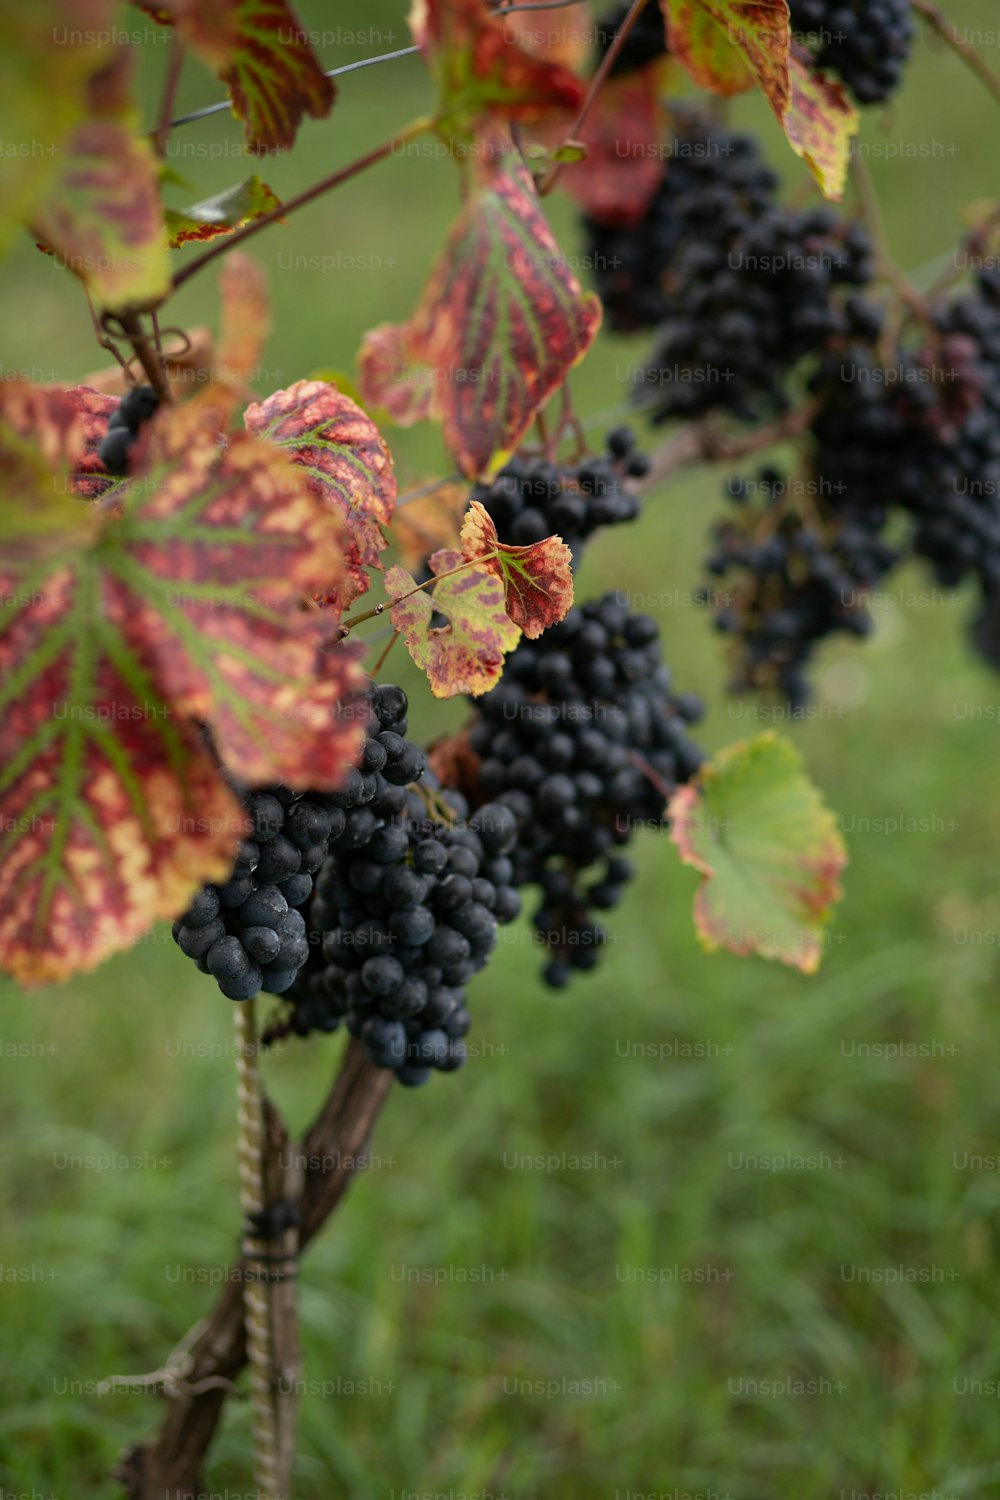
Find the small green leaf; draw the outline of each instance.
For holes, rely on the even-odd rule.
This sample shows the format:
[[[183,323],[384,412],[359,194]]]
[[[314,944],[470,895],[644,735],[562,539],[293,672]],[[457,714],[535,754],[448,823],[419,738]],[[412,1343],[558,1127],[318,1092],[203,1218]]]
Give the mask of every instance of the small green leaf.
[[[256,174],[251,174],[240,183],[182,210],[166,209],[165,216],[170,245],[174,248],[191,241],[207,240],[231,233],[249,222],[263,217],[280,206],[279,200],[271,188]]]
[[[702,871],[703,879],[694,901],[695,927],[706,951],[724,948],[741,955],[756,953],[811,973],[818,968],[822,954],[823,930],[832,906],[840,895],[839,877],[848,859],[835,819],[804,772],[798,750],[772,731],[726,748],[701,770],[695,783],[678,789],[670,802],[671,836],[684,862]]]

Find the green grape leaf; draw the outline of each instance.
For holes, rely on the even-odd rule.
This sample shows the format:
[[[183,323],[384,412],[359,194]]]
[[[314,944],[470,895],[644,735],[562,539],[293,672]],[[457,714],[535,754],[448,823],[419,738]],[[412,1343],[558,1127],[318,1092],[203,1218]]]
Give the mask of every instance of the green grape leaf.
[[[472,501],[462,526],[461,549],[467,560],[482,562],[503,581],[506,612],[529,639],[535,639],[552,625],[565,618],[573,604],[572,552],[559,536],[550,536],[526,547],[500,543],[493,520],[480,502]]]
[[[165,0],[160,9],[169,14],[186,42],[212,67],[230,90],[234,115],[244,122],[247,149],[257,155],[291,148],[304,115],[319,119],[327,117],[335,99],[334,83],[326,75],[288,0]]]
[[[30,220],[49,189],[70,136],[86,112],[90,77],[107,53],[111,37],[110,27],[117,10],[116,0],[35,0],[0,7],[0,205],[0,253],[6,250],[18,225]]]
[[[344,608],[370,587],[367,569],[382,567],[380,556],[387,544],[381,528],[391,521],[396,499],[396,483],[391,455],[373,420],[351,399],[324,381],[301,381],[247,408],[244,419],[247,430],[280,447],[303,472],[312,491],[331,506],[342,522],[342,543],[347,565],[342,578],[331,578],[321,593],[324,604],[334,602]]]
[[[695,927],[703,947],[709,952],[724,948],[741,955],[755,953],[813,974],[822,957],[823,931],[833,904],[841,895],[839,879],[848,857],[834,818],[804,771],[797,749],[772,731],[727,747],[701,769],[694,783],[678,788],[670,802],[671,836],[684,863],[694,866],[704,876],[694,900]]]
[[[274,191],[256,174],[251,174],[240,183],[182,210],[166,209],[165,219],[171,247],[176,248],[188,242],[209,240],[232,233],[251,221],[261,218],[281,206]]]
[[[373,361],[370,341],[359,368],[364,398],[393,409],[397,367],[404,387],[400,403],[408,413],[430,410],[443,416],[445,438],[462,472],[472,477],[484,471],[498,454],[518,444],[541,407],[590,347],[600,323],[601,305],[593,294],[584,293],[561,254],[541,212],[531,178],[518,157],[507,156],[492,167],[451,228],[444,251],[428,279],[415,315],[402,328],[377,330],[379,358]],[[399,350],[404,360],[397,366],[385,352]],[[415,398],[429,387],[434,394],[429,401]]]
[[[171,289],[167,240],[163,222],[157,161],[149,141],[139,134],[130,89],[134,58],[128,49],[122,49],[89,81],[87,117],[77,125],[58,163],[55,178],[32,222],[45,247],[79,277],[104,308],[118,313],[157,306]]]
[[[521,44],[521,32],[504,17],[490,14],[480,0],[414,0],[409,19],[414,39],[422,49],[437,80],[441,101],[436,125],[443,135],[470,141],[490,116],[532,122],[557,114],[576,113],[585,99],[587,85],[561,62],[534,55]]]
[[[428,566],[437,579],[432,592],[418,587],[406,569],[397,565],[386,571],[385,586],[391,600],[390,619],[402,636],[416,665],[426,672],[433,695],[442,699],[465,693],[478,696],[496,685],[502,673],[505,653],[514,649],[522,633],[507,615],[502,581],[487,566],[466,563],[461,552],[442,549],[431,556]],[[444,616],[447,623],[439,627],[431,624],[435,612]]]
[[[202,729],[232,773],[252,784],[275,782],[334,788],[359,749],[364,720],[356,696],[361,680],[354,653],[340,647],[331,615],[307,607],[307,597],[338,569],[337,521],[280,451],[240,433],[221,448],[209,414],[196,405],[161,410],[137,440],[132,476],[97,504],[86,505],[74,494],[72,476],[89,442],[80,406],[91,408],[88,393],[10,385],[0,385],[0,484],[4,532],[0,584],[0,966],[26,984],[56,981],[132,944],[156,917],[176,915],[200,883],[224,875],[244,825]]]

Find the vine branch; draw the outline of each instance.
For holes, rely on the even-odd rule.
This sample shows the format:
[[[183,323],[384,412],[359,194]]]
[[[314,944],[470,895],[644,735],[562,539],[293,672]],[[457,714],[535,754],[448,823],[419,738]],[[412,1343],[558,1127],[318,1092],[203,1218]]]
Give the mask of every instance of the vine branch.
[[[130,1500],[191,1500],[201,1492],[202,1467],[234,1383],[248,1361],[243,1296],[249,1266],[243,1257],[229,1269],[226,1282],[210,1315],[177,1346],[184,1352],[184,1380],[169,1394],[167,1408],[157,1434],[124,1453],[114,1473]],[[321,1111],[294,1151],[279,1116],[265,1096],[265,1165],[268,1202],[275,1201],[286,1194],[290,1174],[302,1180],[299,1244],[303,1248],[310,1243],[339,1204],[365,1156],[373,1126],[393,1084],[392,1074],[369,1063],[360,1044],[352,1040],[344,1053],[342,1065]]]

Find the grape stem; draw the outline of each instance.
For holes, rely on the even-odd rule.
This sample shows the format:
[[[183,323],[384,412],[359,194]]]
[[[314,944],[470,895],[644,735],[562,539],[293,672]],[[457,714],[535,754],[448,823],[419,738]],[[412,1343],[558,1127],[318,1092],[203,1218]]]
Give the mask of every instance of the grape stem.
[[[730,437],[722,434],[708,422],[694,422],[681,428],[652,455],[652,467],[639,483],[638,488],[647,489],[671,476],[689,464],[703,462],[736,461],[781,442],[801,437],[808,429],[819,407],[819,402],[813,399],[743,437]]]
[[[963,39],[957,29],[932,0],[912,0],[914,9],[930,27],[959,57],[983,83],[995,99],[1000,103],[1000,77],[989,66],[972,45]]]
[[[579,139],[579,133],[586,121],[606,81],[609,76],[629,34],[648,0],[634,0],[628,13],[618,28],[614,38],[592,79],[586,96],[578,114],[570,127],[565,144]],[[537,189],[539,197],[544,197],[553,189],[566,163],[557,160],[539,183]]]
[[[246,225],[228,238],[220,238],[212,246],[181,269],[173,279],[172,288],[174,293],[193,276],[220,255],[242,246],[248,238],[282,219],[291,212],[313,201],[387,157],[411,140],[433,128],[435,123],[433,117],[420,117],[387,141],[280,205],[276,209]]]
[[[439,582],[461,573],[495,555],[495,553],[488,553],[473,558],[465,559],[459,565],[444,572],[433,576],[391,601],[391,607],[408,599],[418,592],[433,586]],[[387,606],[383,603],[341,622],[341,632],[346,635],[354,626],[384,614]]]

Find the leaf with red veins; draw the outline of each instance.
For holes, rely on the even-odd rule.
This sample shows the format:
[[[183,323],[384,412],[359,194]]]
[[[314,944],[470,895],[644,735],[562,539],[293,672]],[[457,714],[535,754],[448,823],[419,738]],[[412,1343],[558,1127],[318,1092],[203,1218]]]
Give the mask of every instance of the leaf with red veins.
[[[484,565],[466,563],[460,551],[440,550],[429,559],[429,567],[438,580],[432,591],[417,588],[414,580],[404,567],[394,566],[386,572],[386,590],[391,600],[390,619],[399,630],[415,663],[426,672],[433,695],[444,699],[462,693],[478,696],[496,685],[503,671],[504,655],[516,646],[521,633],[506,614],[503,584],[493,571]],[[435,611],[448,620],[444,627],[431,626]]]
[[[123,47],[90,81],[87,117],[77,126],[59,160],[55,182],[34,217],[34,229],[48,248],[81,279],[103,307],[118,312],[155,307],[167,296],[171,281],[159,183],[159,166],[150,142],[138,132],[138,118],[130,92],[134,65],[132,51]]]
[[[421,47],[437,80],[440,93],[439,129],[445,134],[470,139],[486,117],[499,117],[532,123],[557,113],[576,114],[586,96],[586,83],[562,64],[534,56],[518,42],[518,33],[503,16],[491,15],[480,0],[414,0],[409,19],[415,42]]]
[[[358,380],[361,393],[365,400],[381,408],[396,425],[404,427],[440,417],[434,372],[411,357],[409,346],[410,328],[408,324],[383,323],[368,331],[364,336],[358,359]]]
[[[661,98],[663,68],[657,62],[631,74],[608,79],[577,138],[588,147],[585,160],[564,166],[559,184],[594,218],[603,224],[629,226],[641,221],[659,187],[664,172],[663,143],[666,132],[666,111]]]
[[[189,406],[159,412],[143,442],[114,551],[115,576],[129,591],[134,632],[158,641],[159,678],[167,698],[181,711],[210,725],[221,759],[243,780],[261,783],[277,780],[319,788],[335,786],[360,741],[361,728],[336,718],[338,703],[359,687],[358,669],[348,654],[328,651],[337,626],[334,615],[303,607],[307,598],[337,584],[342,570],[339,520],[298,467],[273,445],[237,433],[222,447],[217,440],[212,414]]]
[[[560,537],[554,535],[527,546],[517,546],[500,543],[493,520],[480,502],[473,500],[463,523],[461,534],[462,554],[469,560],[482,562],[503,581],[506,612],[529,639],[535,639],[551,626],[565,618],[573,604],[572,552]]]
[[[374,422],[355,402],[325,380],[301,381],[248,408],[244,418],[248,431],[281,449],[304,474],[312,491],[330,505],[341,521],[347,568],[338,592],[331,577],[318,593],[337,599],[343,608],[369,589],[370,583],[366,569],[382,567],[380,555],[387,545],[382,527],[391,521],[396,502],[396,483],[391,455]]]
[[[167,0],[163,7],[172,17],[184,40],[214,69],[229,88],[235,115],[244,122],[248,150],[260,154],[291,148],[301,122],[305,114],[320,120],[328,115],[336,96],[334,84],[326,75],[292,7],[283,0]]]
[[[415,360],[437,376],[437,401],[443,414],[445,438],[462,472],[471,477],[483,472],[497,454],[516,445],[541,408],[592,344],[601,320],[600,302],[590,293],[585,294],[563,258],[541,212],[532,179],[518,157],[507,156],[503,166],[494,168],[478,191],[472,195],[451,230],[444,251],[426,285],[418,309],[408,325],[408,343]]]

